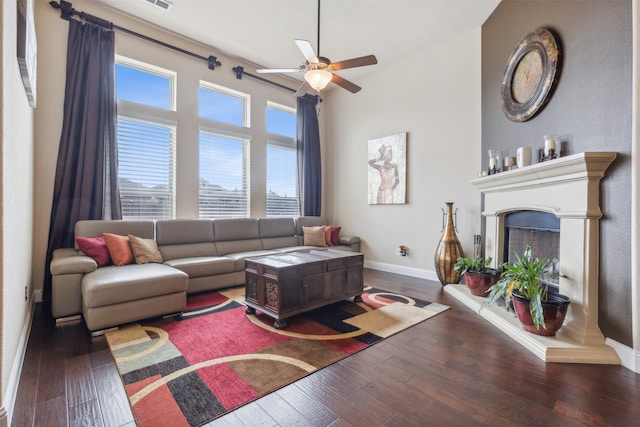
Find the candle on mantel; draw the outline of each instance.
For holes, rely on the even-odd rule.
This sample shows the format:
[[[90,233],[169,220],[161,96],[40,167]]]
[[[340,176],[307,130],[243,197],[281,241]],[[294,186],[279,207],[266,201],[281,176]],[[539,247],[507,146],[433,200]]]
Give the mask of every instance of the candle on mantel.
[[[491,157],[489,161],[489,168],[492,169],[496,169],[497,167],[497,158],[495,157]]]
[[[555,139],[551,138],[547,139],[545,139],[544,154],[546,156],[550,154],[548,153],[552,150],[556,151],[556,143]]]
[[[516,157],[508,156],[504,158],[504,166],[508,168],[511,168],[516,165]]]

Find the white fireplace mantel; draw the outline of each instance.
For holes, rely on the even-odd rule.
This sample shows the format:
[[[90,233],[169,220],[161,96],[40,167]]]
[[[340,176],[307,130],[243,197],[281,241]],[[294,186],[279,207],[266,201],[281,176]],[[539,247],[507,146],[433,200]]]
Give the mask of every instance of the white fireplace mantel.
[[[606,170],[616,157],[616,152],[586,152],[476,179],[471,182],[484,193],[484,208],[482,214],[486,220],[485,255],[493,258],[495,263],[502,262],[504,250],[505,215],[511,212],[530,210],[552,213],[560,219],[560,293],[569,296],[571,302],[564,325],[555,337],[542,337],[524,331],[516,318],[502,307],[488,307],[482,305],[484,298],[472,296],[465,285],[446,285],[445,291],[460,300],[545,361],[579,363],[621,364],[614,349],[605,344],[605,339],[598,327],[599,222],[602,213],[599,206],[600,182]]]

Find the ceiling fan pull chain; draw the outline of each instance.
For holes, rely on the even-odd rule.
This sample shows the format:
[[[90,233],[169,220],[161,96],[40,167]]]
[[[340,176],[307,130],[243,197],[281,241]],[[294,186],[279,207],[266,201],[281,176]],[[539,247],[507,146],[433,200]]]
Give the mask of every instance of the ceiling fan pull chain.
[[[320,9],[320,0],[318,0],[317,20],[317,55],[320,56]]]

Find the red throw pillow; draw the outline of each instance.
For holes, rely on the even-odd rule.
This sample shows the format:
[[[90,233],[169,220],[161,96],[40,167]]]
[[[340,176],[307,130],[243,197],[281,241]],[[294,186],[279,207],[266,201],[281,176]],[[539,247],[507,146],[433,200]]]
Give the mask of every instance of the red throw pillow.
[[[340,234],[341,227],[332,227],[331,234],[331,245],[337,246],[340,245],[339,236],[339,232]]]
[[[94,238],[80,237],[75,237],[75,240],[78,247],[84,254],[94,259],[99,267],[105,266],[111,264],[111,260],[109,252],[102,235]]]
[[[332,241],[331,236],[333,227],[331,226],[325,226],[325,241],[327,246],[332,246]]]
[[[103,233],[102,235],[109,251],[109,253],[115,266],[122,266],[133,262],[133,255],[128,236],[125,236],[107,233]]]

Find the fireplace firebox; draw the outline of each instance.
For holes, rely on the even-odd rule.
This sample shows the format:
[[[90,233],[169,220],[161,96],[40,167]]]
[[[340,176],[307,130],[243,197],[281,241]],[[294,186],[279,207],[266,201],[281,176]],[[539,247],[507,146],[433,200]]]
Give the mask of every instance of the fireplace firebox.
[[[545,258],[549,259],[549,264],[543,276],[543,281],[549,285],[550,292],[559,292],[559,283],[558,276],[560,269],[560,219],[552,213],[528,210],[506,213],[504,220],[504,247],[503,260],[510,264],[516,263],[516,255],[521,257],[528,245],[532,248],[532,257],[541,259]]]

